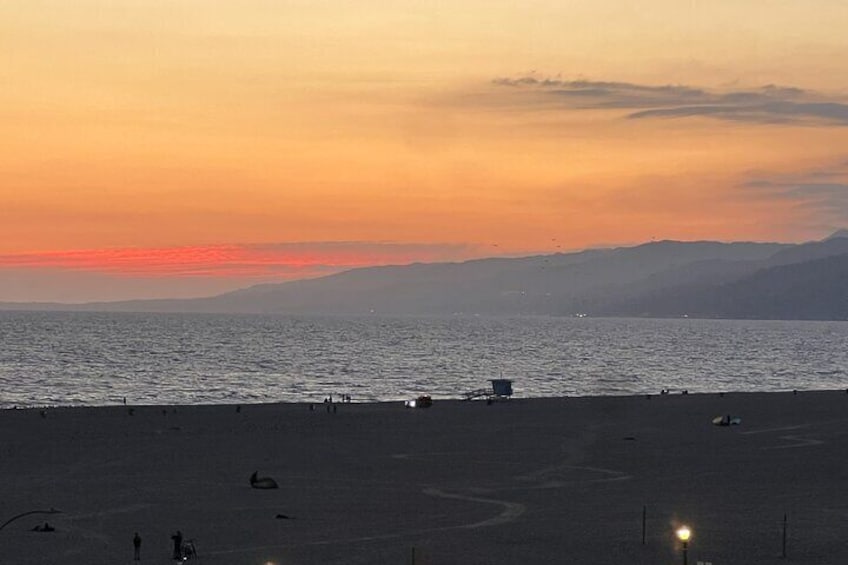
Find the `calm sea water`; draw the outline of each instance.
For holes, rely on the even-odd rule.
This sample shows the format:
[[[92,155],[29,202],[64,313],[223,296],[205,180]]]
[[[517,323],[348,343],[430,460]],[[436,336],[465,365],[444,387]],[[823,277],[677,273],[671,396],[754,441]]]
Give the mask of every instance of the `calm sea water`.
[[[397,400],[428,392],[436,398],[458,398],[463,392],[488,385],[488,378],[513,378],[516,396],[529,397],[655,393],[663,388],[686,389],[692,392],[846,388],[848,384],[848,323],[696,320],[447,317],[443,318],[316,318],[273,316],[0,312],[0,406],[83,405],[119,404],[124,396],[129,403],[147,404],[321,401],[327,395],[350,394],[354,401]]]

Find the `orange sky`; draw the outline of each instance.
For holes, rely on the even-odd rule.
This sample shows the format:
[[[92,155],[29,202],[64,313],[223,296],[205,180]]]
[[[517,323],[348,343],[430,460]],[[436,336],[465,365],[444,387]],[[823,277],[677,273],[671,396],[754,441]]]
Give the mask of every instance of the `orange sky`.
[[[524,2],[478,1],[202,0],[8,0],[0,5],[0,292],[0,300],[74,300],[201,295],[256,283],[319,275],[359,265],[464,259],[488,255],[543,253],[659,239],[695,239],[799,241],[821,237],[845,225],[848,214],[848,72],[848,7],[831,0],[795,0],[758,2],[653,0],[643,2],[542,0]]]

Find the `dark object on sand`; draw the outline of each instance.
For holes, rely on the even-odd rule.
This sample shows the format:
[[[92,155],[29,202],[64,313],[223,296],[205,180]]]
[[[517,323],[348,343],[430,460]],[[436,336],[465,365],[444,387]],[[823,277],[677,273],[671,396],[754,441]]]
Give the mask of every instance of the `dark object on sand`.
[[[195,545],[194,540],[190,539],[183,542],[182,547],[182,560],[185,561],[192,559],[196,559],[198,555]]]
[[[405,407],[412,408],[427,408],[432,406],[432,398],[428,395],[421,395],[414,399],[405,401],[404,403]]]
[[[740,425],[742,421],[740,417],[732,417],[730,414],[722,416],[718,416],[712,420],[713,425],[721,426]]]
[[[284,519],[288,520],[289,519],[294,519],[294,517],[283,514],[278,514],[274,517],[277,519]]]
[[[252,488],[259,489],[277,489],[278,485],[276,481],[272,478],[268,477],[258,477],[258,471],[254,471],[250,478],[250,484]]]
[[[33,528],[32,527],[32,531],[39,532],[54,532],[55,530],[56,529],[52,526],[48,524],[50,523],[45,522],[43,526],[42,525],[38,525]]]

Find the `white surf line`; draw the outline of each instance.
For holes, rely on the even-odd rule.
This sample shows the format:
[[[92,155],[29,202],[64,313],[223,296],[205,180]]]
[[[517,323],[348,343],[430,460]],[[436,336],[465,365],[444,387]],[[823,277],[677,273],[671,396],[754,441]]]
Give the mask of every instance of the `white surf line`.
[[[795,442],[787,445],[773,446],[761,447],[765,450],[778,449],[788,449],[812,446],[817,445],[821,445],[825,443],[824,441],[792,435],[788,435],[784,436],[780,436],[780,439]]]
[[[462,528],[473,529],[500,525],[515,521],[519,517],[527,510],[523,504],[502,500],[476,497],[458,494],[448,493],[435,488],[426,488],[423,492],[428,495],[444,498],[460,500],[479,503],[501,505],[504,509],[502,512],[493,518],[470,524],[455,526],[455,528]]]
[[[801,425],[789,426],[756,430],[741,432],[740,435],[750,435],[783,431],[787,431],[805,428],[810,426],[810,424],[803,424]]]

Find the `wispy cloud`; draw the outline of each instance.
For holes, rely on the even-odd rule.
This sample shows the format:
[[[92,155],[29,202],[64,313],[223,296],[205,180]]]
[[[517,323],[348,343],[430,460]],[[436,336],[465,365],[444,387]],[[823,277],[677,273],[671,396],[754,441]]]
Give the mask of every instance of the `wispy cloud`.
[[[293,279],[319,276],[357,267],[418,262],[452,261],[466,259],[476,255],[475,250],[466,245],[378,242],[309,242],[195,246],[156,248],[134,248],[79,250],[0,255],[0,268],[13,269],[33,269],[44,268],[105,273],[116,276],[139,277],[220,277]]]
[[[788,173],[774,173],[758,172],[750,174],[750,180],[743,183],[742,187],[755,191],[763,197],[793,202],[812,213],[830,228],[841,228],[848,224],[848,161],[842,161],[829,166]]]
[[[546,103],[552,103],[568,109],[615,109],[630,110],[625,115],[629,119],[703,117],[763,124],[784,123],[848,126],[848,99],[799,88],[768,85],[750,89],[713,90],[685,85],[647,85],[624,82],[549,79],[528,76],[516,78],[496,78],[491,82],[496,86],[544,94]],[[528,97],[528,103],[538,103],[539,97]]]

